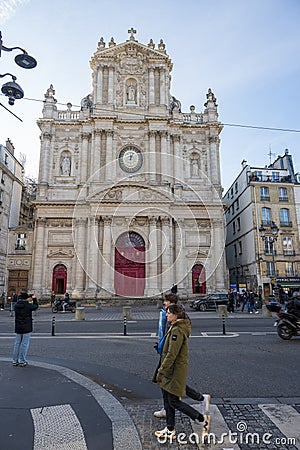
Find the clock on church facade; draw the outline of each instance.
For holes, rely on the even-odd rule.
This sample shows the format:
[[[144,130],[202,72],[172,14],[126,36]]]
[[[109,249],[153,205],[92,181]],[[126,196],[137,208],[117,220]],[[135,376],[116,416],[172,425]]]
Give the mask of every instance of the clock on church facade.
[[[121,151],[119,155],[119,164],[121,168],[124,172],[131,173],[137,172],[142,167],[143,161],[143,157],[141,151],[137,148],[133,146],[125,146]]]

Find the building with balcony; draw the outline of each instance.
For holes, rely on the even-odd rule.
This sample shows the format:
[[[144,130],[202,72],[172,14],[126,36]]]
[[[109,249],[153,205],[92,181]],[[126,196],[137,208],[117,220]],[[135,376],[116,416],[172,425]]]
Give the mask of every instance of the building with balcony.
[[[17,226],[18,226],[23,183],[22,182],[22,165],[16,158],[14,155],[14,147],[11,141],[8,139],[5,145],[0,145],[0,295],[3,292],[7,293],[7,259],[9,235],[9,230]]]
[[[225,194],[223,200],[226,204],[226,256],[230,279],[230,284],[240,290],[246,288],[262,294],[266,298],[274,294],[283,298],[285,294],[300,287],[300,258],[299,235],[299,193],[300,181],[294,171],[292,157],[286,149],[284,155],[279,157],[270,165],[263,167],[250,166],[246,161],[242,161],[242,170]]]

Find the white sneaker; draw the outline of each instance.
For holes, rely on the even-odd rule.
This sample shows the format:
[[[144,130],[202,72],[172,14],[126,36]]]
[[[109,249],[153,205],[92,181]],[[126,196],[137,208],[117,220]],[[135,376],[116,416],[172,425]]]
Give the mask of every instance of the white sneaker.
[[[208,415],[209,413],[211,399],[211,395],[209,394],[203,394],[204,399],[200,402],[202,406],[202,414],[204,415]]]
[[[153,415],[158,418],[166,418],[166,412],[164,408],[160,409],[162,410],[156,411],[155,411]]]
[[[162,430],[158,430],[154,432],[155,436],[161,440],[168,441],[172,442],[173,439],[176,439],[176,434],[175,430],[171,431],[166,427]]]

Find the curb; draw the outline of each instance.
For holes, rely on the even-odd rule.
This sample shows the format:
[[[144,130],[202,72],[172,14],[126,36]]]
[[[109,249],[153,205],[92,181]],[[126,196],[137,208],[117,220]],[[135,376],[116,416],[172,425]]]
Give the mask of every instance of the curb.
[[[129,447],[132,450],[142,450],[142,446],[140,440],[137,430],[131,418],[121,404],[115,397],[93,381],[70,369],[52,364],[30,361],[30,365],[44,368],[50,370],[54,370],[90,391],[91,394],[112,422],[114,450],[128,450]],[[0,361],[11,362],[11,358],[0,357]]]

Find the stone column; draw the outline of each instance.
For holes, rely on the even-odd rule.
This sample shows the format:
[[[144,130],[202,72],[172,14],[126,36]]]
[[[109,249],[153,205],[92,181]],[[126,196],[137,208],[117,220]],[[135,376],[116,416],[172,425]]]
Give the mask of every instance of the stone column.
[[[214,280],[214,287],[217,291],[225,289],[225,275],[226,271],[225,264],[225,242],[224,227],[224,223],[222,219],[214,219],[210,222],[212,223],[211,236],[211,250],[212,260],[210,265]]]
[[[155,140],[156,132],[154,131],[149,131],[149,152],[148,165],[149,179],[152,180],[156,180],[156,147]]]
[[[182,183],[183,181],[183,162],[181,153],[180,148],[180,136],[178,135],[173,135],[174,156],[174,174],[175,180],[174,178],[174,183]]]
[[[87,258],[87,272],[88,278],[87,282],[88,284],[87,288],[90,294],[95,294],[95,292],[98,280],[97,281],[98,267],[98,259],[99,255],[98,240],[99,236],[98,235],[98,220],[94,217],[92,211],[92,215],[88,219],[89,237],[88,241]]]
[[[44,251],[45,245],[45,240],[47,244],[46,233],[46,219],[37,219],[35,226],[35,239],[34,248],[36,249],[34,262],[33,267],[33,275],[32,280],[33,278],[32,284],[33,290],[38,293],[42,294],[43,290],[42,287],[45,286],[45,278],[44,280],[45,272],[45,268],[46,260]],[[52,284],[52,272],[50,275],[51,279]]]
[[[87,219],[83,218],[77,218],[73,223],[75,227],[74,233],[75,253],[76,260],[75,275],[74,289],[76,294],[82,295],[85,288],[84,283],[85,274],[86,270],[86,257],[85,253],[86,243],[85,226],[86,228]]]
[[[219,142],[219,138],[216,136],[211,136],[213,137],[209,137],[209,151],[210,159],[209,157],[210,175],[210,180],[213,185],[218,186],[220,185],[220,168],[218,146]]]
[[[40,176],[39,183],[43,183],[47,184],[49,180],[50,170],[50,148],[52,136],[52,134],[45,132],[46,133],[42,133],[41,154],[39,166],[39,172]],[[58,163],[59,165],[59,160]]]
[[[101,130],[95,130],[94,135],[95,137],[94,142],[93,157],[93,161],[90,173],[90,177],[91,176],[93,181],[97,182],[100,178],[100,164],[101,144]]]
[[[106,291],[102,293],[107,296],[111,296],[114,291],[112,284],[112,277],[113,273],[112,260],[113,262],[112,253],[113,249],[112,248],[112,235],[111,231],[112,223],[112,216],[106,216],[102,218],[104,223],[103,230],[103,237],[102,260],[102,280],[101,285],[104,291]]]
[[[147,287],[146,291],[149,296],[155,295],[159,293],[158,280],[158,271],[157,262],[158,256],[157,252],[158,248],[157,229],[157,217],[149,217],[149,237],[148,241],[149,243],[149,247],[147,265]]]
[[[80,180],[82,184],[86,183],[88,176],[88,146],[90,137],[90,133],[82,133],[81,136],[82,143],[81,148],[80,169]]]
[[[103,69],[101,65],[99,68],[98,66],[97,79],[97,84],[96,103],[102,104],[103,102],[103,94],[102,96],[103,88]]]
[[[164,217],[161,219],[162,225],[162,244],[163,242],[162,251],[162,288],[164,292],[168,291],[171,288],[173,280],[171,274],[173,269],[173,265],[171,255],[171,243],[172,241],[171,236],[170,217]]]
[[[177,219],[177,223],[175,223],[175,246],[174,253],[175,263],[176,283],[178,287],[179,293],[185,293],[185,280],[187,267],[185,247],[185,227],[183,219]]]
[[[155,69],[151,68],[149,70],[149,104],[152,105],[155,103],[154,88],[154,70]]]
[[[169,178],[168,174],[170,173],[170,166],[167,149],[167,139],[168,133],[165,131],[161,131],[160,134],[160,138],[161,148],[160,157],[161,161],[160,162],[160,166],[161,180],[164,181],[168,180]]]
[[[106,132],[106,158],[107,156],[106,162],[105,173],[106,177],[106,181],[111,181],[112,179],[113,169],[114,161],[113,163],[114,158],[113,139],[113,131],[109,130],[107,131]]]
[[[108,80],[108,102],[109,104],[113,104],[114,96],[114,70],[113,66],[109,66],[108,69],[109,73]]]
[[[164,68],[160,68],[160,105],[165,105],[166,103],[166,94],[165,87],[166,89],[165,82],[165,70]]]

